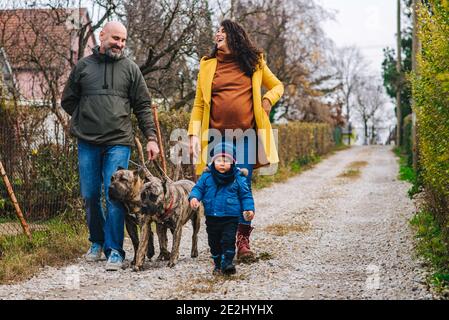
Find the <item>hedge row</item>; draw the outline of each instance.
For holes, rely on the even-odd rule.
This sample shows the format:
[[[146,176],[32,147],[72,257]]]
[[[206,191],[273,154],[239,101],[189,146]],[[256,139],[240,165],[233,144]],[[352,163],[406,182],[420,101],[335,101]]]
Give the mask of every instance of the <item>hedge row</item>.
[[[63,148],[51,143],[39,146],[35,149],[29,149],[24,145],[16,146],[17,155],[8,155],[7,159],[3,159],[17,196],[28,219],[33,220],[47,219],[60,214],[67,209],[71,210],[82,209],[79,194],[79,183],[77,165],[77,151],[75,139],[69,139],[68,148]],[[292,123],[274,127],[279,130],[279,146],[280,166],[285,166],[294,161],[300,160],[306,163],[315,156],[324,154],[330,150],[333,145],[332,129],[329,125],[323,124]],[[159,119],[169,175],[173,177],[175,166],[169,161],[170,147],[175,144],[170,141],[170,136],[175,129],[187,129],[190,116],[188,112],[159,112]],[[13,207],[7,196],[5,187],[0,181],[0,218],[14,216]],[[10,162],[17,157],[21,156],[25,159],[21,163],[26,165],[26,172],[33,173],[33,179],[27,179],[20,173],[21,166],[13,165],[17,161]],[[183,177],[191,179],[193,174],[192,167],[186,164],[183,168]],[[0,135],[0,150],[6,151],[1,146],[5,147],[8,143],[8,134]],[[132,160],[137,161],[136,148],[133,148]],[[150,170],[156,173],[151,165]],[[139,132],[135,122],[135,129]],[[136,168],[131,164],[130,168]]]
[[[335,144],[333,136],[333,129],[329,124],[319,123],[313,123],[291,122],[291,123],[279,125],[274,125],[273,128],[278,130],[278,150],[280,161],[280,166],[286,166],[294,161],[312,159],[318,155],[323,155],[329,152]],[[178,128],[187,129],[190,117],[190,113],[179,111],[181,112],[160,112],[159,117],[164,145],[166,149],[167,159],[170,145],[169,137],[172,131]],[[173,171],[174,167],[170,162],[169,167],[169,172]]]
[[[322,123],[309,123],[293,122],[291,123],[274,126],[275,129],[278,129],[278,150],[280,161],[280,167],[285,166],[297,160],[312,159],[318,155],[323,155],[329,152],[335,144],[333,140],[333,131],[330,125]]]
[[[449,100],[449,0],[429,0],[426,5],[421,5],[418,13],[419,17],[419,38],[422,45],[422,51],[418,58],[418,73],[413,78],[413,94],[416,105],[416,109],[418,124],[421,175],[429,196],[429,203],[436,217],[445,231],[449,240]]]

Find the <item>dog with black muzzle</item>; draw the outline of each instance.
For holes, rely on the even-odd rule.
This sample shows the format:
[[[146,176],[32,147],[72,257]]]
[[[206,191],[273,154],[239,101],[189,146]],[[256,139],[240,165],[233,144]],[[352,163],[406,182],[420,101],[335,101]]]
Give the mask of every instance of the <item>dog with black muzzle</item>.
[[[147,242],[143,256],[147,255],[148,259],[151,259],[154,255],[154,236],[151,227],[151,221],[143,215],[141,210],[142,206],[141,197],[141,193],[143,189],[145,180],[140,177],[138,170],[129,170],[119,167],[117,171],[112,176],[108,192],[111,199],[122,203],[126,207],[125,223],[126,229],[131,239],[134,250],[134,257],[132,263],[135,267],[139,250],[141,247],[138,232],[138,226],[140,226],[141,238],[145,238]]]
[[[141,192],[142,212],[146,218],[156,221],[156,225],[160,249],[160,254],[157,260],[169,260],[168,266],[172,267],[177,263],[179,255],[179,248],[181,240],[183,226],[190,220],[193,228],[191,254],[193,258],[198,257],[198,233],[200,229],[201,216],[203,215],[205,209],[201,206],[195,210],[191,208],[189,202],[188,197],[195,184],[189,180],[181,180],[174,182],[165,174],[155,161],[155,165],[162,177],[161,179],[154,177],[145,183]],[[171,254],[168,250],[167,228],[171,230],[173,240]],[[138,254],[135,267],[139,267],[143,260],[145,251],[143,250]],[[143,247],[147,243],[141,242]]]

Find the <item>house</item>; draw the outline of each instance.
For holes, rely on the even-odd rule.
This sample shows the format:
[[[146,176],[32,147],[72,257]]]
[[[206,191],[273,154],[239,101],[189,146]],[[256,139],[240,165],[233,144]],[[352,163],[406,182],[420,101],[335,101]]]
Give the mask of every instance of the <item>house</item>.
[[[2,65],[9,65],[9,70],[3,69],[3,77],[12,77],[8,84],[11,90],[15,91],[21,103],[35,105],[48,105],[58,99],[72,67],[77,62],[79,49],[79,40],[78,31],[81,25],[89,25],[90,19],[88,12],[85,8],[69,9],[26,9],[0,10],[0,36],[1,60],[8,59]],[[89,55],[96,42],[93,33],[88,39],[84,51],[84,55]]]

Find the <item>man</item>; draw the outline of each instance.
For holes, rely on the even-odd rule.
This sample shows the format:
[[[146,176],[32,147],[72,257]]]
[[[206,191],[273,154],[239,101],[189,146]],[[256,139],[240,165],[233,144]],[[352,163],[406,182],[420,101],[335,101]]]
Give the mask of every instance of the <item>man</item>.
[[[133,142],[131,111],[136,115],[140,129],[148,140],[146,149],[150,160],[155,159],[159,153],[154,124],[150,108],[151,100],[142,74],[136,64],[123,55],[127,37],[127,29],[119,22],[108,22],[100,33],[100,46],[93,48],[93,54],[80,60],[72,71],[63,92],[61,106],[71,117],[71,134],[78,138],[78,156],[81,192],[85,205],[90,236],[91,247],[86,255],[87,261],[99,261],[103,250],[107,258],[106,270],[117,270],[121,268],[125,255],[123,248],[125,208],[119,203],[111,200],[107,192],[112,174],[120,167],[127,168]],[[107,214],[105,218],[102,206],[102,190],[105,190]]]

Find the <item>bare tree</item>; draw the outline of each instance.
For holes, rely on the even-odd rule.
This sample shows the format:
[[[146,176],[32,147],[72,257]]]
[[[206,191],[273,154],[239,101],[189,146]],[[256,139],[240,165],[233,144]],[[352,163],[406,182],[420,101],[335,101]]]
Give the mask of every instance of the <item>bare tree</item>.
[[[227,18],[232,17],[243,25],[250,35],[263,50],[267,61],[271,69],[282,81],[287,89],[284,96],[275,108],[273,118],[284,118],[288,120],[319,121],[329,121],[335,108],[322,98],[328,93],[326,91],[336,90],[326,83],[332,76],[325,67],[327,63],[326,52],[329,42],[321,28],[322,21],[330,17],[328,13],[313,1],[273,0],[236,0],[226,6],[219,3],[221,18]]]
[[[366,145],[373,142],[376,138],[376,134],[380,126],[385,122],[387,115],[384,108],[387,102],[383,86],[379,80],[367,76],[360,79],[355,87],[353,92],[356,102],[353,108],[355,119],[361,121],[364,129],[364,144]]]
[[[195,92],[194,81],[199,59],[208,52],[212,44],[212,25],[208,3],[204,0],[169,0],[165,1],[147,0],[125,0],[126,23],[128,28],[129,47],[133,57],[139,65],[141,70],[154,97],[161,99],[168,108],[173,107],[177,108],[185,106],[189,101],[193,100]]]
[[[343,47],[335,50],[335,54],[331,59],[333,67],[335,71],[336,78],[340,85],[339,88],[339,93],[342,97],[345,108],[345,114],[347,123],[349,123],[351,116],[351,111],[353,102],[353,98],[357,86],[359,86],[367,71],[367,64],[359,49],[353,46],[348,47]]]

